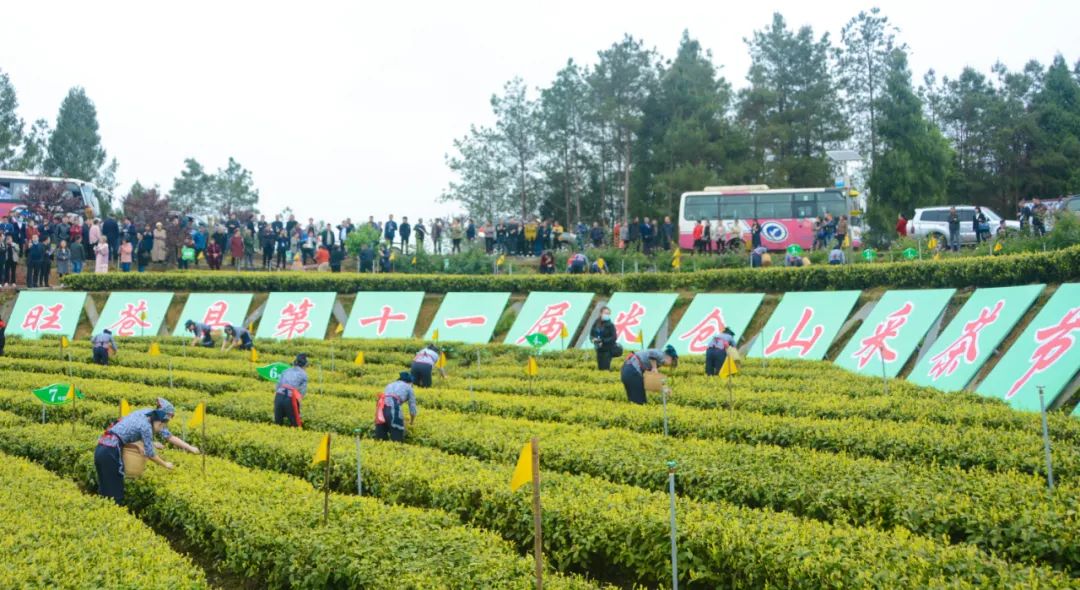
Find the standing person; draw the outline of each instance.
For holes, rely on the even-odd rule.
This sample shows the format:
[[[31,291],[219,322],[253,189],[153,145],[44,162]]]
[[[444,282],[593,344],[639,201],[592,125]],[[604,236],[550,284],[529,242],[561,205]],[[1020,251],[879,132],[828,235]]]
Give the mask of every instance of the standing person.
[[[704,253],[704,221],[699,219],[692,231],[693,246],[695,251],[699,254]]]
[[[269,225],[264,225],[260,232],[260,243],[262,251],[262,262],[263,270],[270,271],[273,263],[274,251],[277,237]]]
[[[606,306],[601,309],[600,316],[591,329],[590,335],[596,354],[598,370],[609,371],[613,357],[621,356],[621,348],[617,343],[616,329],[611,319],[611,309]]]
[[[384,237],[389,244],[393,246],[396,234],[398,228],[398,224],[394,220],[392,213],[383,227]]]
[[[621,371],[621,380],[624,386],[629,402],[636,404],[646,404],[646,393],[643,374],[647,371],[657,371],[660,365],[677,367],[678,355],[673,346],[669,345],[662,350],[656,349],[641,350],[630,354],[624,362]]]
[[[152,233],[153,243],[151,253],[151,259],[153,263],[159,264],[163,265],[166,261],[167,257],[167,249],[168,233],[161,222],[157,222]]]
[[[44,267],[44,262],[46,251],[37,234],[35,234],[31,237],[30,246],[27,251],[26,276],[26,284],[28,288],[37,288],[43,281],[41,274]]]
[[[976,237],[976,243],[981,244],[984,240],[989,238],[989,226],[988,219],[979,206],[975,206],[974,215],[972,221],[973,231]]]
[[[433,225],[432,230],[433,253],[437,255],[442,254],[443,221],[437,218]]]
[[[289,235],[284,228],[277,231],[275,247],[276,253],[276,264],[275,266],[277,270],[284,270],[287,265],[287,257],[290,247],[290,239]]]
[[[424,226],[423,218],[419,218],[417,223],[413,228],[413,232],[415,233],[416,243],[416,252],[420,253],[424,253],[424,244],[428,229]]]
[[[409,242],[412,232],[412,226],[409,224],[407,216],[403,216],[402,221],[399,227],[399,232],[400,236],[402,253],[405,255],[409,255]]]
[[[849,227],[849,223],[847,215],[841,215],[838,222],[837,222],[835,235],[837,247],[844,248],[844,244],[847,238]]]
[[[707,376],[714,376],[718,375],[727,357],[728,352],[728,348],[735,345],[734,332],[726,326],[723,331],[718,335],[711,338],[707,346],[705,358],[705,372]]]
[[[153,437],[164,433],[169,419],[163,409],[147,409],[145,413],[141,411],[133,412],[108,428],[99,438],[94,455],[94,461],[98,482],[98,494],[112,499],[119,505],[123,504],[125,490],[122,450],[125,444],[141,442],[143,453],[148,459],[169,470],[174,468],[173,464],[161,458],[156,452]]]
[[[1032,226],[1036,235],[1040,237],[1046,235],[1046,219],[1048,212],[1047,207],[1041,203],[1040,198],[1034,198],[1032,205]]]
[[[108,215],[101,224],[101,232],[108,244],[109,251],[114,259],[117,256],[119,247],[120,229],[119,225],[113,215]]]
[[[288,421],[289,426],[302,427],[302,420],[300,408],[301,401],[307,392],[308,377],[304,368],[308,365],[308,356],[304,353],[300,353],[295,358],[293,366],[282,372],[275,387],[274,416],[275,425],[283,425]]]
[[[464,231],[459,220],[454,220],[451,225],[450,232],[452,244],[451,254],[457,254],[462,250],[460,249],[462,240],[464,236]]]
[[[949,247],[954,252],[958,252],[960,243],[960,218],[955,207],[951,207],[948,214]]]
[[[654,226],[650,221],[648,217],[644,217],[640,227],[640,234],[642,243],[643,251],[646,255],[650,255],[652,252],[654,236]]]
[[[210,270],[220,270],[221,268],[223,256],[222,248],[217,240],[210,240],[207,245],[205,255]],[[140,272],[142,272],[144,266],[140,258]]]
[[[81,239],[73,239],[69,242],[70,258],[70,269],[72,274],[80,274],[85,260],[85,252],[82,245]],[[1,274],[0,276],[0,283],[3,282]]]
[[[628,232],[627,235],[627,239],[630,249],[639,248],[638,244],[639,244],[641,236],[640,232],[641,226],[641,222],[639,217],[635,217],[626,224]]]
[[[413,381],[417,386],[426,388],[432,386],[432,371],[434,366],[438,361],[440,357],[440,349],[434,344],[428,344],[427,346],[416,353],[411,363],[410,372]]]
[[[58,278],[62,280],[65,275],[70,274],[71,262],[71,252],[66,239],[61,239],[59,243],[59,247],[55,253]]]
[[[401,443],[404,439],[406,426],[403,413],[402,406],[407,404],[410,412],[408,426],[413,425],[417,412],[416,398],[412,386],[412,375],[408,372],[402,371],[397,380],[387,385],[379,396],[376,407],[375,424],[375,439],[380,440],[390,440]]]
[[[249,330],[242,326],[227,324],[224,327],[224,336],[222,342],[221,352],[227,352],[234,348],[245,351],[250,350],[253,346],[253,342]]]
[[[257,246],[256,236],[253,230],[249,228],[245,228],[241,230],[243,242],[243,268],[246,270],[254,270],[254,256]]]
[[[133,247],[126,234],[121,237],[119,260],[120,267],[122,272],[130,272],[131,270],[133,259]]]
[[[331,249],[329,260],[329,264],[331,272],[336,273],[341,273],[341,267],[345,257],[345,250],[339,243]]]
[[[19,257],[18,247],[15,243],[11,234],[0,235],[0,287],[15,286],[15,272]]]
[[[603,246],[603,240],[604,234],[603,229],[598,222],[593,222],[592,228],[590,229],[589,234],[590,239],[594,248],[599,248]]]
[[[762,247],[761,239],[762,229],[761,225],[757,219],[752,222],[750,231],[751,235],[751,249],[757,249]]]
[[[137,270],[141,273],[145,272],[146,268],[150,263],[152,254],[154,241],[152,233],[147,225],[147,230],[143,233],[139,234],[138,245],[136,254]]]
[[[189,332],[194,336],[188,345],[192,347],[196,346],[213,347],[214,343],[212,339],[212,327],[207,324],[189,319],[185,321],[185,331]]]
[[[107,366],[110,358],[118,350],[116,341],[109,329],[104,329],[103,332],[95,336],[91,340],[93,362],[100,365]]]
[[[475,224],[472,218],[469,218],[465,226],[465,237],[470,243],[475,240],[477,233],[477,229]]]
[[[902,213],[898,213],[898,217],[896,226],[896,230],[898,238],[902,239],[907,237],[907,226],[908,220],[904,217]]]
[[[231,259],[231,264],[234,268],[234,270],[239,270],[244,253],[244,243],[240,228],[233,230],[233,231],[229,241],[229,247]]]

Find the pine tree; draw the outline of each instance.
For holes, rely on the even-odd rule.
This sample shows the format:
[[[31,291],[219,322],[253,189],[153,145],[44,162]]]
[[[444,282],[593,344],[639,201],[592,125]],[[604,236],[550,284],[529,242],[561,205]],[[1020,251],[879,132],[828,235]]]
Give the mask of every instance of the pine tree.
[[[23,121],[17,115],[18,104],[15,89],[6,73],[0,71],[0,169],[17,169],[19,162],[17,156],[23,140]]]
[[[106,153],[101,144],[96,108],[81,86],[70,90],[61,105],[55,129],[51,134],[48,144],[48,155],[44,164],[46,172],[53,175],[69,177],[93,181],[106,161]]]
[[[214,189],[215,180],[213,174],[207,174],[203,166],[195,158],[189,158],[184,161],[185,168],[173,181],[173,185],[169,195],[170,202],[179,212],[193,214],[212,214],[217,212],[211,200],[212,193]]]

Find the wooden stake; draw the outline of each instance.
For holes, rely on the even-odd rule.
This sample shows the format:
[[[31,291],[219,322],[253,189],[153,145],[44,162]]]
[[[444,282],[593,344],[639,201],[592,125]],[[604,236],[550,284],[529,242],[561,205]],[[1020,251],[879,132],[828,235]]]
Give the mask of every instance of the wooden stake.
[[[542,590],[543,584],[542,530],[540,490],[539,451],[538,438],[533,437],[531,441],[532,449],[532,472],[534,531],[534,550],[536,585],[537,590]]]
[[[201,433],[201,438],[203,447],[200,451],[202,462],[202,474],[205,478],[206,468],[206,454],[205,450],[207,441],[206,434],[206,409],[205,400],[202,401],[203,409],[203,417],[201,425],[202,432]]]
[[[328,521],[329,502],[330,488],[329,483],[331,471],[331,455],[330,450],[331,436],[328,432],[327,437],[327,458],[325,470],[324,485],[324,504],[323,525],[325,526]]]

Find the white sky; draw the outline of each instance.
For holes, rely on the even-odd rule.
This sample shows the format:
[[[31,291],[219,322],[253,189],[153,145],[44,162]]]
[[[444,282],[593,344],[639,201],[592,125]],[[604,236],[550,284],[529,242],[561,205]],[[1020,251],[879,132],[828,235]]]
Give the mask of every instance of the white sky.
[[[252,171],[267,215],[291,206],[301,218],[343,219],[408,215],[411,219],[454,210],[435,200],[451,177],[443,161],[453,139],[465,134],[470,124],[490,123],[489,96],[517,74],[532,87],[546,86],[570,56],[580,63],[593,63],[597,52],[629,33],[673,58],[683,28],[703,43],[730,82],[742,87],[749,62],[743,38],[769,24],[773,10],[783,13],[792,27],[807,24],[834,37],[852,15],[875,4],[848,0],[763,2],[551,1],[540,3],[482,2],[254,2],[197,0],[182,2],[9,1],[0,12],[0,67],[10,75],[18,94],[21,115],[27,122],[44,117],[54,124],[59,105],[70,86],[83,85],[97,107],[104,147],[119,160],[120,191],[136,180],[168,189],[186,157],[195,157],[211,170],[224,166],[230,154]],[[968,64],[986,72],[997,59],[1016,69],[1032,57],[1046,63],[1059,51],[1073,64],[1080,56],[1080,2],[1039,0],[959,2],[912,0],[878,2],[911,48],[916,82],[929,67],[952,77]]]

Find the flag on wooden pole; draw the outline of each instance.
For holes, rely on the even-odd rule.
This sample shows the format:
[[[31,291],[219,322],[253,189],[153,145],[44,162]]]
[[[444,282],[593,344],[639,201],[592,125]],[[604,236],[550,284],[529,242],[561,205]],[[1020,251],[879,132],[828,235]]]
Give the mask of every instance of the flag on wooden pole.
[[[196,407],[193,414],[188,422],[188,427],[193,429],[203,424],[205,417],[205,404],[201,402]]]
[[[254,363],[258,362],[259,358],[259,356],[257,351],[253,346],[250,351],[250,362]]]
[[[161,354],[160,345],[156,342],[151,342],[148,352],[149,356],[158,356]]]
[[[325,433],[319,444],[313,457],[312,465],[316,465],[329,459],[330,445],[330,435]]]
[[[121,399],[120,404],[120,417],[122,418],[126,416],[131,413],[131,407],[126,399]]]
[[[529,356],[526,368],[526,375],[530,377],[534,377],[538,375],[539,370],[537,361],[536,361],[535,357]]]
[[[343,323],[339,323],[336,328],[335,330],[335,334],[341,334],[343,333],[345,328]]]
[[[365,357],[363,351],[358,351],[354,360],[354,364],[358,366],[363,366],[365,363]]]
[[[446,357],[444,352],[440,352],[439,357],[434,367],[440,369],[445,369],[447,361]]]
[[[729,354],[726,358],[720,370],[719,377],[724,378],[738,374],[739,370],[737,365],[735,362],[733,357]]]
[[[512,475],[510,483],[511,491],[515,491],[523,485],[532,481],[532,443],[527,441],[522,448],[515,468]]]
[[[60,341],[60,345],[62,349],[66,349],[70,346],[70,342],[67,336],[62,335]]]
[[[433,332],[432,336],[434,341],[438,343],[439,337],[439,330],[436,328]]]

